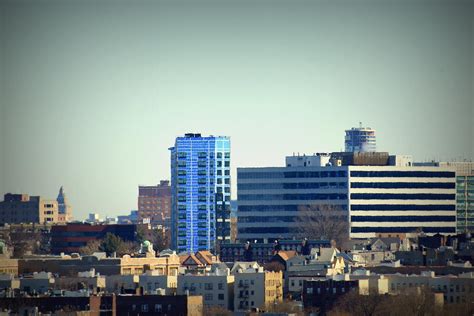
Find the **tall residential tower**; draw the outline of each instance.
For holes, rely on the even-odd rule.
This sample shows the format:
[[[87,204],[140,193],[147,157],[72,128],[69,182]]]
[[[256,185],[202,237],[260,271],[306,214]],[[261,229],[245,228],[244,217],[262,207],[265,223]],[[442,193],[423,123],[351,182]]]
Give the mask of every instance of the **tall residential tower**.
[[[194,252],[200,250],[214,250],[217,242],[230,242],[230,141],[228,137],[215,136],[203,137],[199,134],[188,133],[183,137],[176,137],[175,146],[170,148],[171,158],[171,176],[172,210],[171,215],[172,247],[179,252]]]

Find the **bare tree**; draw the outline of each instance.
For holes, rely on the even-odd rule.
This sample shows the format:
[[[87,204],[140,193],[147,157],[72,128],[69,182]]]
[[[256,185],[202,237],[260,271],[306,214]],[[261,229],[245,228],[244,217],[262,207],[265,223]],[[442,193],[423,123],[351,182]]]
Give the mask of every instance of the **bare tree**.
[[[304,311],[302,311],[300,307],[297,305],[295,301],[289,300],[284,300],[283,302],[267,303],[265,306],[265,312],[269,313],[282,314],[289,314],[297,316],[304,315]]]
[[[283,271],[285,271],[285,267],[282,263],[275,261],[270,261],[264,265],[264,269],[268,271],[278,272]]]
[[[99,249],[101,241],[99,240],[91,240],[84,246],[79,249],[79,253],[82,255],[91,255],[95,252],[99,252],[100,251]]]
[[[349,225],[347,211],[342,210],[340,207],[329,204],[321,204],[317,205],[300,206],[297,213],[295,220],[297,224],[297,230],[299,238],[317,239],[334,240],[339,246],[347,240],[348,240],[349,229]]]
[[[367,295],[361,295],[355,290],[348,293],[341,297],[335,302],[334,307],[329,313],[329,315],[347,315],[347,314],[355,316],[369,316],[386,315],[388,314],[386,309],[388,297],[384,296],[372,291]]]

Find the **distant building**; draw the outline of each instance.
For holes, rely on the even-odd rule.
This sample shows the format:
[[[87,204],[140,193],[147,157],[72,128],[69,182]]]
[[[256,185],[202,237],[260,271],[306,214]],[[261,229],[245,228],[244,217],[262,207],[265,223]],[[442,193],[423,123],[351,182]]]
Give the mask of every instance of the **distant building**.
[[[68,222],[72,220],[72,208],[66,196],[63,186],[61,186],[59,192],[57,199],[56,198],[58,205],[58,222]]]
[[[42,314],[63,314],[66,309],[68,314],[74,314],[97,315],[102,314],[122,316],[135,315],[165,315],[188,316],[202,316],[203,301],[201,296],[172,295],[173,296],[163,295],[106,295],[92,296],[73,297],[63,296],[24,297],[4,298],[0,301],[0,309],[11,312],[13,314],[29,315]]]
[[[351,281],[344,281],[346,280],[337,281],[329,279],[324,280],[305,280],[303,283],[302,299],[304,307],[307,308],[317,307],[322,314],[326,314],[326,312],[330,310],[338,298],[351,291],[358,290],[359,282],[355,280]]]
[[[204,137],[199,134],[185,134],[185,137],[177,137],[174,146],[170,148],[171,162],[172,212],[171,216],[172,224],[172,248],[180,252],[194,252],[200,250],[214,250],[217,243],[230,243],[230,141],[228,137],[215,136]]]
[[[138,215],[139,221],[141,221],[149,219],[151,225],[164,225],[169,226],[171,218],[171,187],[168,180],[162,180],[159,185],[153,186],[139,186],[138,205]]]
[[[255,261],[262,264],[270,261],[276,252],[274,243],[250,243],[247,251],[245,243],[233,243],[231,244],[225,244],[220,247],[220,260],[223,262],[250,261]],[[303,248],[303,240],[279,240],[280,250],[287,251],[292,250],[302,254],[305,252]],[[311,252],[314,249],[319,251],[319,248],[325,248],[330,247],[330,242],[321,240],[308,240],[307,243],[308,247],[307,252]]]
[[[236,262],[231,270],[235,277],[234,284],[234,311],[245,311],[257,308],[262,309],[269,305],[280,304],[283,302],[283,283],[282,272],[276,272],[266,271],[255,262]]]
[[[325,166],[313,165],[313,160],[302,160],[303,165],[294,162],[294,157],[289,157],[286,167],[237,168],[238,209],[237,238],[241,243],[247,240],[262,242],[271,242],[276,239],[291,239],[299,237],[297,228],[300,223],[294,220],[302,206],[314,205],[331,205],[346,213],[350,229],[349,233],[351,238],[372,238],[381,233],[394,234],[422,231],[430,235],[438,233],[445,234],[454,234],[456,230],[456,173],[453,167],[421,167],[388,165],[390,156],[376,153],[361,153],[376,157],[363,158],[368,160],[375,159],[375,165],[367,164],[353,160],[351,165],[343,163],[339,166]],[[361,156],[354,153],[352,157]],[[312,163],[304,165],[304,161]]]
[[[97,213],[89,213],[88,217],[85,221],[89,223],[99,223],[101,222],[100,215]]]
[[[0,201],[0,225],[7,224],[32,223],[51,224],[64,222],[64,218],[59,217],[58,206],[58,202],[55,200],[50,200],[44,199],[39,196],[30,196],[26,194],[13,194],[9,193],[4,195],[4,201]]]
[[[86,246],[89,241],[103,239],[107,233],[111,233],[119,237],[125,241],[135,241],[138,225],[134,224],[112,224],[114,225],[101,224],[93,225],[85,223],[69,223],[65,225],[56,225],[51,228],[51,250],[54,254],[78,252],[81,247]],[[141,225],[146,229],[148,225]]]
[[[375,130],[368,127],[362,127],[362,123],[359,128],[352,128],[345,131],[345,152],[376,152],[376,141]]]
[[[419,163],[419,162],[414,164],[418,166],[429,166],[450,167],[456,169],[456,189],[457,211],[457,233],[469,232],[474,233],[474,162],[425,162]]]
[[[130,257],[128,254],[121,257],[107,257],[102,253],[98,253],[88,256],[70,255],[58,256],[36,257],[22,259],[18,259],[18,274],[29,274],[40,271],[50,272],[62,276],[77,276],[79,272],[90,271],[94,269],[96,273],[107,276],[124,275],[139,275],[149,270],[156,271],[156,273],[163,275],[170,275],[177,276],[180,265],[179,257],[174,253],[157,257]],[[111,288],[109,280],[106,280],[106,286]],[[123,282],[123,278],[119,278],[119,282]]]
[[[187,274],[178,276],[178,282],[177,295],[184,295],[188,293],[191,295],[202,295],[205,306],[214,306],[221,307],[228,310],[233,310],[234,282],[234,275],[230,275],[230,271],[225,264],[214,264],[215,270],[204,275],[197,275]]]

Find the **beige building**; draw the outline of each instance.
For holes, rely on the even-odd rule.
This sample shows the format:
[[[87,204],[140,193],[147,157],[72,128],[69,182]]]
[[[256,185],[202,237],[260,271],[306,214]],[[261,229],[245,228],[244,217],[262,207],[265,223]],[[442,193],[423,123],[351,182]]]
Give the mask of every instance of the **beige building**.
[[[30,196],[26,194],[11,194],[9,193],[4,195],[4,201],[0,202],[0,224],[10,223],[8,224],[17,223],[60,223],[58,216],[58,202],[55,200],[50,200],[44,199],[39,196]]]
[[[235,277],[234,284],[234,311],[244,311],[256,308],[262,309],[270,304],[281,303],[283,300],[283,277],[282,272],[274,272],[266,271],[255,262],[236,262],[232,270]]]
[[[80,272],[89,271],[93,269],[102,275],[139,275],[148,270],[156,270],[158,274],[167,275],[177,275],[180,266],[179,257],[174,253],[158,257],[132,257],[125,255],[121,258],[106,258],[103,254],[99,254],[88,256],[82,256],[77,255],[71,256],[67,255],[61,256],[52,256],[33,258],[19,259],[18,264],[18,270],[20,274],[24,274],[42,271],[57,273],[62,276],[75,276]]]
[[[387,274],[383,275],[373,274],[366,270],[358,270],[351,274],[347,274],[333,277],[334,280],[344,280],[348,281],[359,280],[359,293],[362,294],[374,293],[395,295],[404,293],[410,290],[421,289],[424,287],[431,289],[434,293],[442,293],[444,303],[463,303],[474,296],[474,272],[461,274],[457,276],[451,275],[436,276],[434,272],[430,271],[424,271],[419,274],[414,274],[410,275],[404,274]]]
[[[134,291],[138,288],[139,279],[139,275],[121,275],[118,274],[114,275],[106,275],[106,293],[112,293],[119,294],[123,291],[129,292]]]
[[[0,258],[0,274],[9,274],[18,275],[18,259],[12,259],[4,258]]]
[[[101,275],[95,274],[95,270],[90,270],[92,271],[79,273],[77,277],[59,277],[55,278],[55,282],[54,287],[57,290],[66,290],[70,291],[87,290],[91,293],[96,294],[102,291],[106,288],[106,277]]]
[[[147,271],[139,276],[139,287],[143,289],[143,293],[146,294],[175,295],[178,282],[178,276],[174,275],[167,275],[159,274],[159,270],[154,270],[150,271]]]
[[[179,275],[178,280],[177,295],[183,295],[187,294],[192,295],[203,295],[204,306],[218,306],[229,310],[233,310],[234,296],[234,281],[235,277],[231,275],[229,269],[223,264],[216,264],[210,273],[203,275]]]

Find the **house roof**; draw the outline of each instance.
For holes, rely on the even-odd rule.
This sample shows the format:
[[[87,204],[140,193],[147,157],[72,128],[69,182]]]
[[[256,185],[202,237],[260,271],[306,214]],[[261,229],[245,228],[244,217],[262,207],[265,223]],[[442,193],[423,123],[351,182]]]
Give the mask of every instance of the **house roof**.
[[[182,263],[182,265],[191,266],[191,265],[196,266],[201,266],[205,264],[197,257],[193,254],[190,254]]]
[[[378,238],[374,238],[370,240],[370,244],[372,245],[373,244],[379,240],[385,244],[385,245],[389,246],[394,243],[400,244],[400,239],[396,237],[382,237]]]
[[[317,257],[317,261],[332,261],[334,256],[339,252],[336,248],[322,248],[321,247],[319,256]]]
[[[207,251],[198,251],[196,254],[196,256],[200,258],[200,261],[204,264],[210,265],[213,263],[212,260],[212,256],[213,256],[211,252]]]

